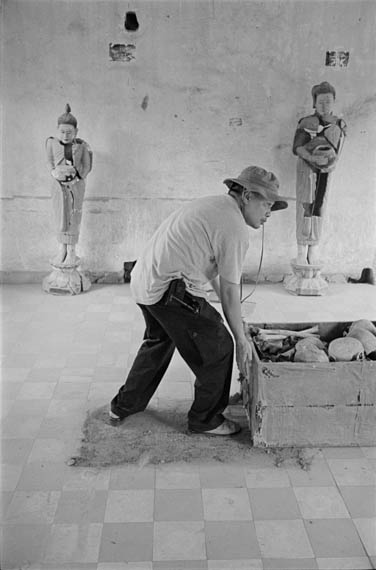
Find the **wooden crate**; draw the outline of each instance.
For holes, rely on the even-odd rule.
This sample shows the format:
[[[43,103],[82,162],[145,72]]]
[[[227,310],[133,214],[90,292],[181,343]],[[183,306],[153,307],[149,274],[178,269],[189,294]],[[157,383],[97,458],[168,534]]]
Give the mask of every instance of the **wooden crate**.
[[[248,378],[242,380],[242,391],[243,401],[247,414],[254,447],[324,446],[376,445],[376,361],[368,361],[328,363],[262,362],[256,348],[249,336],[252,345],[253,359]],[[298,331],[315,325],[319,326],[321,338],[327,342],[342,335],[345,328],[349,323],[339,323],[253,324],[265,328],[285,328]]]

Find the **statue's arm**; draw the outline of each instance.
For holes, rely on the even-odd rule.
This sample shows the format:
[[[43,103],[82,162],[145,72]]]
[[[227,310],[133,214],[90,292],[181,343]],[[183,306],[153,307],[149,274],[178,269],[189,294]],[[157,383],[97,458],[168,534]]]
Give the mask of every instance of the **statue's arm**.
[[[304,147],[311,139],[310,135],[302,128],[298,125],[295,135],[293,143],[293,154],[301,158],[310,164],[313,164],[312,158],[312,154]]]
[[[67,180],[67,177],[72,175],[75,169],[71,166],[65,165],[64,162],[64,152],[60,148],[56,153],[56,145],[54,145],[54,141],[53,137],[47,138],[46,144],[47,164],[52,177],[59,181],[63,181]]]
[[[293,154],[300,156],[298,152],[298,148],[303,148],[305,144],[309,142],[311,139],[310,135],[302,128],[301,128],[299,124],[298,127],[295,133],[292,151],[293,149]]]
[[[85,179],[91,170],[91,158],[89,148],[86,142],[83,141],[81,144],[82,144],[82,152],[80,164],[76,166],[76,169],[80,178]]]
[[[48,138],[46,141],[46,148],[47,162],[47,166],[49,170],[50,174],[55,168],[55,163],[53,149],[52,143],[52,139]]]
[[[295,154],[304,160],[309,161],[307,162],[312,162],[312,157],[313,159],[311,152],[310,152],[303,146],[298,146],[295,150]]]
[[[344,137],[345,136],[347,135],[347,125],[343,118],[339,118],[337,122],[337,124],[341,130],[341,131]]]
[[[320,156],[315,156],[304,146],[312,140],[308,132],[304,130],[305,119],[302,119],[299,123],[296,131],[293,143],[293,153],[308,163],[311,167],[316,168],[327,164],[327,160]]]
[[[347,125],[344,119],[340,118],[337,123],[337,124],[341,130],[341,135],[337,153],[338,155],[341,153],[345,138],[347,135]]]

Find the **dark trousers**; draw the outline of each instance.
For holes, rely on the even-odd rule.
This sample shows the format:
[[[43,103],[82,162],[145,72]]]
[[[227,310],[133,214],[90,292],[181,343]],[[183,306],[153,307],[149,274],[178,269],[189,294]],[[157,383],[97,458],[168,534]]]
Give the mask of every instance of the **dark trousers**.
[[[213,429],[222,423],[223,419],[222,413],[228,404],[231,380],[234,349],[232,338],[224,324],[221,316],[205,299],[200,299],[200,311],[196,314],[182,306],[167,306],[164,299],[153,305],[139,305],[145,319],[146,327],[143,341],[125,383],[111,402],[112,411],[123,418],[131,414],[144,410],[157,388],[170,362],[176,347],[179,352],[196,377],[193,403],[188,415],[188,424],[190,428],[202,431]]]

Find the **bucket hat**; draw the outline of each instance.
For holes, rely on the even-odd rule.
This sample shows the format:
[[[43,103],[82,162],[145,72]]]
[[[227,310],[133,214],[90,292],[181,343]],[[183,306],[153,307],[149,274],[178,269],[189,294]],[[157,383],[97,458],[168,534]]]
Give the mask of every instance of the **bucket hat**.
[[[243,170],[237,178],[228,178],[224,180],[224,184],[231,190],[234,183],[237,184],[246,189],[259,194],[269,201],[273,201],[274,203],[271,209],[273,211],[284,209],[288,207],[287,200],[294,200],[295,198],[283,196],[280,196],[278,192],[279,188],[279,182],[276,176],[271,172],[257,166],[249,166]]]

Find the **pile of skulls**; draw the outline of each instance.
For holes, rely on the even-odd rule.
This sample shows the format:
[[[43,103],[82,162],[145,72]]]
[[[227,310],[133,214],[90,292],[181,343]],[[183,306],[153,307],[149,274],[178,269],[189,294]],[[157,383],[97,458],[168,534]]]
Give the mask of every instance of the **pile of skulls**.
[[[344,330],[342,337],[335,339],[328,343],[320,338],[318,325],[299,331],[284,329],[278,329],[264,328],[248,325],[248,331],[262,361],[287,362],[310,362],[349,361],[369,359],[376,360],[376,326],[369,320],[363,319],[354,322]]]

